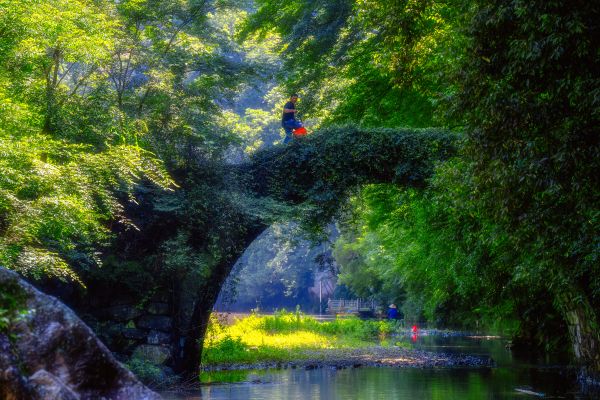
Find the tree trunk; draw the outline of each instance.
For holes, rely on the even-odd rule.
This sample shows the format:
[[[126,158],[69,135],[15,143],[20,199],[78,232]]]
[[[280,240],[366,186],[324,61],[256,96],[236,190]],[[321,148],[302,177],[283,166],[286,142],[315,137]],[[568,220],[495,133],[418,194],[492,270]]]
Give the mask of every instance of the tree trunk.
[[[586,380],[590,379],[595,380],[600,384],[600,327],[598,323],[598,317],[595,311],[589,302],[586,295],[575,287],[571,287],[557,296],[559,308],[568,324],[569,335],[574,355],[582,368],[582,377]]]
[[[52,63],[46,74],[46,112],[44,118],[43,132],[48,134],[53,133],[55,128],[53,123],[56,111],[56,91],[58,84],[58,75],[60,67],[61,57],[61,52],[59,48],[52,50]]]

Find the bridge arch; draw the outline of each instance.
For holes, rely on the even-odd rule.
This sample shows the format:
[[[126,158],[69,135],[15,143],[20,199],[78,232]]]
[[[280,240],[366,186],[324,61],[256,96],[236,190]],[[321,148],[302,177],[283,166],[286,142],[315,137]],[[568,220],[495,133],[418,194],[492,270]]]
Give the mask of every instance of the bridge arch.
[[[252,156],[249,162],[230,167],[224,178],[227,184],[251,205],[244,211],[247,228],[231,245],[229,255],[214,269],[198,290],[191,315],[177,342],[181,345],[175,362],[176,370],[181,373],[198,373],[202,350],[202,341],[208,325],[210,314],[221,289],[237,260],[248,246],[273,222],[291,218],[299,219],[307,229],[322,227],[334,218],[342,203],[362,185],[373,183],[391,183],[414,187],[425,187],[436,163],[452,157],[456,153],[457,135],[444,129],[367,129],[349,126],[322,129],[311,135],[298,139],[287,145],[277,146],[259,151]]]

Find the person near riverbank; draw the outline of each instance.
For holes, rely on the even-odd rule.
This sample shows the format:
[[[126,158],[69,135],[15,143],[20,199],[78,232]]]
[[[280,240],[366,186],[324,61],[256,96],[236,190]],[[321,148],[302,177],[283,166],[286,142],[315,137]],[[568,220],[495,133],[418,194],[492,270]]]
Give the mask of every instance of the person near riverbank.
[[[398,318],[398,312],[397,307],[395,304],[391,304],[388,309],[387,315],[388,317],[388,319],[394,320]]]
[[[294,129],[299,128],[303,126],[301,122],[297,120],[296,116],[297,112],[295,105],[299,98],[297,94],[293,94],[290,98],[288,102],[284,106],[282,116],[282,126],[285,131],[285,137],[283,140],[283,144],[287,143],[291,141],[293,137],[293,133]]]

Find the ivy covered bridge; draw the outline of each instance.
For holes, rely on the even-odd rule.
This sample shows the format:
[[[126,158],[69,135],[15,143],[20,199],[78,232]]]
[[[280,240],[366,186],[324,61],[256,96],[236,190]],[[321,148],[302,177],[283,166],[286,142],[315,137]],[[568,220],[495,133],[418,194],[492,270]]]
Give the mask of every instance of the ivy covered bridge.
[[[181,359],[175,364],[183,370],[190,372],[197,370],[202,348],[202,338],[207,327],[209,316],[221,288],[238,258],[252,241],[273,222],[292,219],[298,220],[308,233],[318,231],[333,219],[342,208],[347,199],[363,185],[371,183],[393,183],[416,187],[424,187],[433,172],[436,162],[446,160],[456,153],[457,135],[441,129],[363,129],[351,126],[323,129],[285,145],[272,147],[255,153],[249,162],[232,167],[224,173],[224,183],[230,190],[238,189],[237,196],[231,196],[243,200],[240,207],[231,216],[235,230],[225,233],[221,239],[227,243],[228,253],[216,267],[211,269],[206,280],[198,288],[193,311],[189,319],[182,321],[181,332],[186,332]]]
[[[208,164],[175,176],[183,189],[167,193],[151,186],[138,190],[139,205],[133,204],[125,211],[139,229],[118,231],[121,245],[114,250],[115,258],[109,258],[101,271],[93,270],[82,274],[88,286],[86,295],[58,293],[81,313],[92,316],[90,322],[113,351],[129,356],[142,353],[168,365],[180,374],[198,372],[202,349],[202,341],[210,315],[222,286],[242,253],[268,226],[279,221],[298,221],[308,235],[317,233],[343,210],[345,202],[363,185],[371,183],[393,183],[414,187],[425,187],[437,162],[450,158],[456,151],[457,135],[440,129],[363,129],[349,126],[323,129],[287,145],[279,145],[259,151],[243,164]],[[163,256],[156,258],[157,244]]]

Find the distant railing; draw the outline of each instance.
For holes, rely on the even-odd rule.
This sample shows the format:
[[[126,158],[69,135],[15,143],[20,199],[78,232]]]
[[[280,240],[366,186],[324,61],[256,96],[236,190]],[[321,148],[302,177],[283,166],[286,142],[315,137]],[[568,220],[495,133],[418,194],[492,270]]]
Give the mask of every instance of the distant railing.
[[[352,299],[354,300],[336,299],[329,299],[327,305],[326,313],[331,314],[358,314],[362,312],[376,312],[378,305],[374,300]]]

